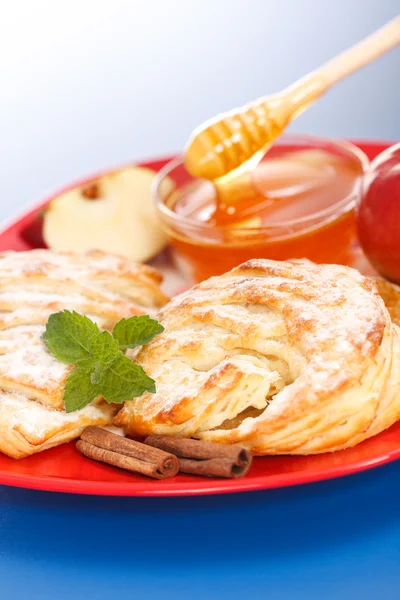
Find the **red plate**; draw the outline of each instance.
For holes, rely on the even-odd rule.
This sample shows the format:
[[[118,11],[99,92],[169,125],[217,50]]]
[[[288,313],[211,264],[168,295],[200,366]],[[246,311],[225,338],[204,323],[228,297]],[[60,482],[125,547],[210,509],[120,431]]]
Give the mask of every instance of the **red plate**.
[[[256,458],[249,473],[245,478],[236,480],[210,479],[180,475],[169,480],[157,481],[134,475],[89,460],[81,456],[72,443],[52,449],[19,461],[0,455],[0,484],[51,491],[105,495],[148,496],[189,495],[224,493],[275,488],[333,478],[354,473],[393,461],[400,457],[400,421],[390,429],[350,449],[326,454],[303,457],[288,456]],[[0,250],[12,249],[25,250],[43,245],[38,218],[39,206],[21,216],[0,233]],[[385,143],[363,143],[357,144],[372,158],[391,144]],[[160,160],[143,164],[154,169],[159,169],[168,161]]]

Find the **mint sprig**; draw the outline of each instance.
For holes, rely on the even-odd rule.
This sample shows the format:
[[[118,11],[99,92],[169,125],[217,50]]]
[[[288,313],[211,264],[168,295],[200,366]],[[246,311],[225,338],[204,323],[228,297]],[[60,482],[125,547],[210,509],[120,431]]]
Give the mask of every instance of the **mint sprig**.
[[[75,366],[66,380],[63,398],[67,414],[81,409],[101,395],[109,403],[121,403],[132,400],[147,391],[152,393],[156,392],[155,381],[147,375],[141,367],[133,363],[124,353],[129,348],[134,348],[148,342],[165,329],[157,321],[147,316],[136,316],[119,321],[115,326],[112,335],[106,331],[100,331],[99,327],[87,317],[73,311],[64,310],[53,314],[49,317],[43,339],[48,349],[58,361]]]
[[[126,349],[144,345],[164,330],[163,326],[155,320],[146,315],[138,318],[121,319],[114,327],[113,332],[113,337],[118,341],[120,349]]]
[[[63,398],[65,406],[66,412],[70,413],[83,408],[101,395],[100,389],[92,382],[90,373],[79,368],[77,368],[71,371],[66,381]]]
[[[43,337],[48,349],[54,356],[58,360],[65,363],[77,365],[81,361],[90,357],[89,343],[92,337],[100,333],[99,327],[87,317],[77,313],[65,310],[58,313],[53,314],[49,317]]]

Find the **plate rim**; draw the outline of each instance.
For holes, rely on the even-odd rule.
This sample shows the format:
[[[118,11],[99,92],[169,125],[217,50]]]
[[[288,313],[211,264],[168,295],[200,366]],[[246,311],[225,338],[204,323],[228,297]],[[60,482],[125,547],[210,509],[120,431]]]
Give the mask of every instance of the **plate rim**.
[[[189,485],[186,476],[181,484],[177,478],[166,479],[161,482],[155,482],[143,477],[143,481],[136,480],[131,483],[73,479],[69,478],[22,474],[0,469],[0,484],[19,488],[53,492],[103,496],[148,497],[175,497],[249,492],[288,487],[333,479],[358,473],[390,463],[400,458],[400,440],[398,447],[374,457],[360,460],[354,462],[310,471],[304,470],[297,472],[268,475],[268,473],[233,480],[219,479],[209,479],[193,477],[193,483]],[[67,185],[62,186],[53,193],[40,200],[27,204],[14,216],[0,222],[0,238],[47,203],[64,192],[77,186],[82,185],[96,178],[130,166],[139,166],[146,167],[171,160],[177,154],[167,154],[136,161],[131,161],[105,169],[101,169],[84,177],[80,177]],[[396,142],[385,140],[357,139],[350,141],[365,150],[365,145],[379,152]],[[262,456],[254,459],[262,461]],[[384,434],[386,430],[377,436]]]
[[[301,471],[297,473],[291,473],[289,478],[287,473],[268,475],[260,475],[254,478],[248,477],[237,479],[210,479],[193,477],[193,485],[189,486],[186,477],[180,484],[176,478],[166,479],[161,482],[145,478],[139,483],[136,479],[132,484],[116,482],[81,480],[59,477],[40,476],[11,473],[0,469],[0,485],[42,491],[102,496],[147,497],[177,497],[237,493],[285,488],[345,477],[385,465],[400,459],[400,441],[399,447],[387,453],[345,465],[311,471]],[[254,461],[263,460],[263,457],[255,457]],[[162,483],[167,484],[167,488],[163,487]],[[275,458],[269,455],[268,459]],[[384,434],[386,430],[377,435]]]

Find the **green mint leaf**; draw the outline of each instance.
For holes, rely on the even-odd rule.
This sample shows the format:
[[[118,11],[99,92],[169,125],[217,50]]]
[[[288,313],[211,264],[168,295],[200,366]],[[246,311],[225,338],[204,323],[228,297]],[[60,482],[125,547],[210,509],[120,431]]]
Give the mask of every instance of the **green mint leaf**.
[[[81,315],[73,311],[65,310],[51,315],[48,320],[43,338],[49,351],[60,361],[69,364],[77,365],[81,361],[87,360],[90,356],[89,343],[90,339],[95,335],[99,334],[99,327],[87,317]]]
[[[92,337],[88,343],[88,349],[89,353],[87,357],[78,362],[78,366],[86,371],[89,371],[95,373],[108,368],[120,354],[119,346],[117,342],[108,331],[104,331]]]
[[[140,366],[136,365],[120,351],[145,344],[165,329],[157,321],[147,316],[133,317],[129,319],[124,319],[115,325],[113,335],[106,331],[100,331],[97,325],[88,318],[73,311],[64,310],[49,317],[43,339],[49,351],[60,361],[77,366],[70,373],[66,381],[63,399],[67,413],[81,409],[91,403],[96,397],[103,396],[108,403],[121,403],[132,400],[147,391],[152,393],[156,391],[155,383]]]
[[[135,364],[126,356],[120,354],[108,369],[102,372],[98,385],[105,400],[109,403],[121,403],[132,400],[133,398],[141,396],[145,391],[155,393],[156,389],[154,380],[149,377],[141,367]]]
[[[115,326],[113,330],[113,336],[118,342],[121,350],[125,350],[129,348],[133,348],[144,345],[153,339],[157,335],[164,331],[163,326],[155,320],[146,315],[142,316],[134,316],[128,319],[124,318],[119,321]]]
[[[93,371],[90,371],[90,373],[91,381],[93,385],[97,385],[100,383],[103,370],[103,369],[101,365],[96,365]]]
[[[66,383],[63,398],[66,412],[70,413],[83,408],[92,402],[100,393],[98,386],[93,385],[90,373],[83,370],[78,367],[69,373]]]

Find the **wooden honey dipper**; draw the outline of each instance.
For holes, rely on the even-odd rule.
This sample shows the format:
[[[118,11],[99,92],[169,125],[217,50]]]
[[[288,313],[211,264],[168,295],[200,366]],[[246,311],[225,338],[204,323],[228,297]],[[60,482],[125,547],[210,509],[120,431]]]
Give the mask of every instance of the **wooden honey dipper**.
[[[247,162],[253,159],[255,165],[276,139],[294,118],[301,113],[321,95],[342,79],[368,64],[400,43],[400,17],[397,17],[371,35],[331,60],[321,67],[293,84],[278,94],[261,98],[245,106],[223,114],[205,123],[195,130],[187,145],[185,153],[185,167],[194,176],[211,180],[216,180],[224,177],[233,171],[245,169],[253,163]]]

